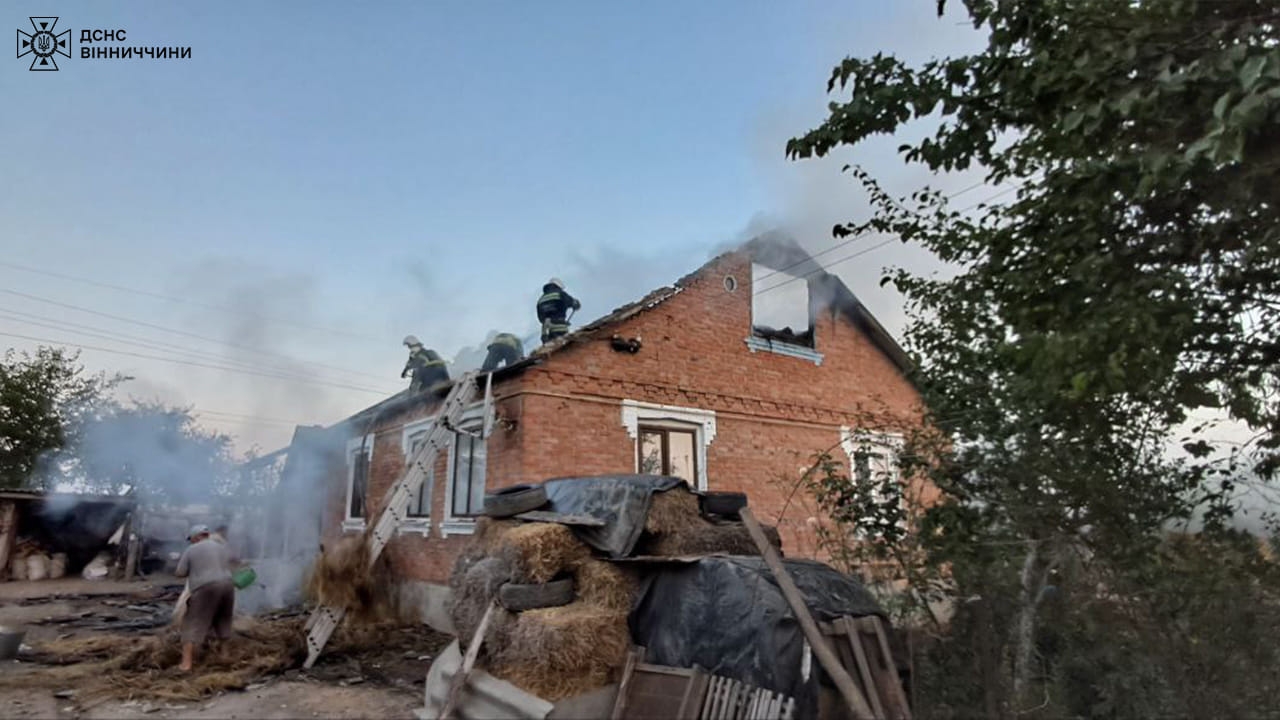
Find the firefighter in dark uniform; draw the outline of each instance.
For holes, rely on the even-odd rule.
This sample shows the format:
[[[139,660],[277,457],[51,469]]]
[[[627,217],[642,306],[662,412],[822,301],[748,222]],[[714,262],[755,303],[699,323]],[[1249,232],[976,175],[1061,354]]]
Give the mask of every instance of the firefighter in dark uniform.
[[[568,315],[570,310],[577,310],[581,308],[580,302],[565,291],[563,282],[557,278],[551,278],[543,288],[543,293],[537,304],[537,316],[542,325],[541,340],[544,344],[569,333]]]
[[[487,347],[488,354],[481,368],[481,372],[490,372],[497,369],[501,365],[511,366],[524,358],[524,348],[521,339],[511,333],[498,333]]]
[[[415,393],[432,387],[440,383],[449,381],[449,377],[445,361],[433,350],[425,349],[419,340],[414,336],[407,336],[402,343],[409,348],[410,355],[401,375],[402,378],[412,372],[410,391]]]

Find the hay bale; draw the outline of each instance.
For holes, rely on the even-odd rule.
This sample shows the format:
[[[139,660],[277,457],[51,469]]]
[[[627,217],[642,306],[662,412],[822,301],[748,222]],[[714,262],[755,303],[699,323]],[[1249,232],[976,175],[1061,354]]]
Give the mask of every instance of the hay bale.
[[[514,528],[523,525],[523,521],[508,518],[497,519],[482,515],[476,522],[476,528],[471,545],[487,549],[493,548],[504,534]]]
[[[500,587],[511,579],[513,570],[508,560],[502,557],[484,557],[475,562],[461,576],[455,587],[450,610],[450,615],[458,638],[463,647],[468,646],[490,602],[495,598]]]
[[[515,685],[525,691],[551,702],[555,702],[580,695],[604,687],[617,680],[620,671],[602,667],[594,667],[568,674],[560,674],[548,673],[544,668],[534,665],[513,665],[490,669],[490,673]]]
[[[503,532],[495,541],[494,553],[507,559],[514,571],[513,579],[530,583],[545,583],[590,557],[590,549],[566,526],[555,523],[522,523]]]
[[[556,701],[608,684],[623,665],[630,642],[627,613],[601,608],[579,600],[566,606],[531,610],[519,613],[502,646],[496,647],[489,672],[549,701]]]
[[[744,525],[738,524],[719,525],[706,523],[700,527],[691,527],[678,533],[660,535],[649,540],[642,549],[645,554],[666,557],[720,553],[735,555],[760,556],[760,551]],[[776,527],[762,524],[762,529],[771,545],[781,552],[781,539]]]
[[[638,581],[633,572],[610,562],[592,559],[578,564],[574,571],[578,599],[585,604],[617,612],[630,612],[638,589]]]
[[[698,497],[682,487],[676,487],[666,491],[653,494],[645,525],[645,531],[654,535],[660,535],[680,532],[692,527],[703,525],[707,523],[700,513]]]

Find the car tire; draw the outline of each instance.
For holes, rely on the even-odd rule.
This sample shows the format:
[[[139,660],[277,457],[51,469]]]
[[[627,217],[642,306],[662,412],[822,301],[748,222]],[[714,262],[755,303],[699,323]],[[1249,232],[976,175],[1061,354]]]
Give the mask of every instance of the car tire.
[[[567,605],[573,601],[574,593],[574,581],[570,578],[539,584],[527,584],[505,583],[499,590],[498,595],[499,603],[506,609],[514,612]]]
[[[740,516],[740,511],[747,506],[747,497],[744,493],[736,492],[708,492],[700,497],[700,508],[704,514],[720,516],[730,518],[736,518]]]
[[[495,518],[505,518],[514,516],[524,512],[538,509],[546,505],[548,501],[544,486],[524,484],[502,489],[486,496],[484,502],[484,515]]]

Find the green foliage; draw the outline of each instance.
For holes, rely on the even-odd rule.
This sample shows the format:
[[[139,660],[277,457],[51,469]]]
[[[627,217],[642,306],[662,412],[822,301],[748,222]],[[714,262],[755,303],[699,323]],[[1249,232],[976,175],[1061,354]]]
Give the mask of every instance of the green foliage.
[[[896,271],[888,278],[907,296],[912,322],[906,336],[932,423],[907,441],[901,474],[929,481],[941,498],[907,510],[913,532],[896,540],[840,550],[871,562],[891,561],[921,600],[947,598],[956,613],[927,654],[925,677],[936,715],[1027,714],[1128,717],[1276,712],[1274,632],[1248,634],[1246,619],[1275,624],[1275,563],[1253,559],[1226,529],[1239,487],[1272,479],[1280,466],[1280,198],[1280,5],[1270,0],[1047,0],[1028,2],[968,0],[963,6],[988,43],[980,53],[910,66],[888,55],[845,59],[832,73],[828,88],[838,96],[825,123],[786,145],[790,158],[817,157],[917,121],[936,123],[936,132],[899,148],[905,161],[935,172],[981,169],[992,186],[1017,188],[1011,200],[960,211],[929,187],[898,199],[862,168],[848,168],[871,196],[872,217],[834,229],[839,238],[880,231],[920,244],[957,269],[949,280]],[[840,525],[866,515],[865,498],[833,478],[810,489]],[[1248,443],[1224,447],[1188,419],[1206,407],[1255,430]],[[1196,517],[1205,525],[1194,551],[1163,539],[1165,530]],[[835,528],[824,535],[834,546],[857,539],[851,527]]]
[[[200,428],[188,408],[169,407],[154,401],[119,402],[110,394],[130,377],[85,374],[75,355],[56,348],[40,347],[34,355],[8,352],[0,366],[0,487],[52,488],[61,485],[88,492],[115,494],[130,491],[153,503],[208,502],[216,497],[253,491],[255,486],[235,472],[230,437]]]
[[[81,367],[77,365],[78,355],[56,348],[41,347],[33,354],[7,351],[0,365],[0,488],[19,488],[28,484],[44,470],[42,459],[63,448],[76,433],[110,389],[127,379],[123,377],[85,376]]]

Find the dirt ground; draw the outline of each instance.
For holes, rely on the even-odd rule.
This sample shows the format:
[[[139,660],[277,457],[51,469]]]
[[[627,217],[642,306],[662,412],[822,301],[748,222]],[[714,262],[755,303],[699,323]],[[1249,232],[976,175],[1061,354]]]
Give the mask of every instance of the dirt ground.
[[[423,702],[423,683],[432,658],[451,639],[420,626],[396,628],[379,637],[376,647],[325,653],[311,670],[297,668],[252,682],[243,691],[228,691],[198,701],[182,702],[113,699],[80,702],[75,688],[23,687],[26,678],[54,672],[54,668],[32,661],[31,651],[50,641],[104,634],[160,634],[168,624],[169,614],[181,589],[181,580],[161,577],[139,582],[119,583],[73,579],[33,582],[0,582],[0,625],[22,627],[27,633],[24,643],[28,647],[17,660],[0,662],[0,679],[22,680],[0,692],[0,717],[121,720],[125,718],[344,718],[370,717],[411,718]]]

